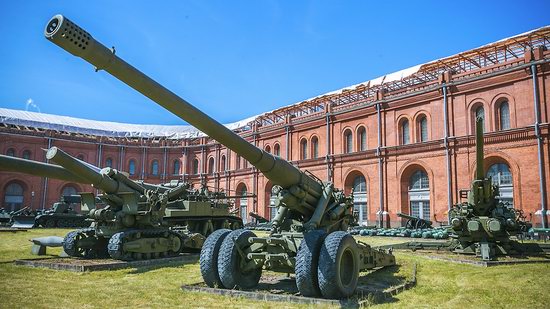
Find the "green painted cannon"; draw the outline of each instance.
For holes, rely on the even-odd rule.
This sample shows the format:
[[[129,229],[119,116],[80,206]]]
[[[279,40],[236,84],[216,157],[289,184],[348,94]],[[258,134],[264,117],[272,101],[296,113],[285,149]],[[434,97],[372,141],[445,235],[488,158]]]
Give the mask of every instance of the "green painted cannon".
[[[475,254],[485,260],[493,259],[497,255],[507,255],[519,252],[521,246],[509,237],[528,231],[531,225],[523,220],[520,212],[506,206],[498,200],[499,188],[492,183],[491,179],[484,176],[483,125],[483,119],[477,117],[476,122],[476,170],[475,177],[467,194],[467,200],[454,206],[449,213],[451,227],[450,231],[454,240],[455,253]]]
[[[299,291],[305,296],[322,296],[328,298],[348,297],[355,292],[360,270],[396,264],[394,256],[386,251],[374,249],[363,243],[357,243],[351,235],[345,232],[354,222],[352,198],[346,196],[331,183],[322,181],[313,175],[300,170],[290,163],[251,144],[115,55],[114,49],[108,49],[75,23],[60,15],[56,15],[49,21],[45,30],[46,38],[70,53],[81,58],[95,66],[96,70],[104,70],[235,152],[249,162],[274,184],[275,205],[278,209],[269,236],[259,237],[249,230],[218,230],[208,237],[202,250],[200,260],[202,277],[208,285],[226,288],[250,288],[257,285],[263,269],[286,273],[295,273]]]
[[[185,249],[200,249],[207,236],[217,229],[237,228],[242,227],[242,221],[229,213],[229,209],[208,198],[204,190],[191,190],[189,184],[175,182],[164,185],[156,185],[130,180],[126,174],[109,167],[101,169],[71,156],[56,147],[51,147],[46,154],[46,158],[60,165],[44,163],[0,155],[0,170],[17,172],[91,185],[102,192],[97,198],[93,193],[80,192],[81,210],[87,214],[87,220],[92,223],[90,227],[68,233],[63,241],[64,250],[69,256],[92,258],[109,256],[115,259],[128,260],[157,258],[176,255]],[[99,209],[96,204],[98,198],[105,207]]]
[[[397,216],[407,219],[407,221],[405,227],[408,229],[421,229],[432,228],[432,222],[429,220],[423,219],[419,217],[414,216],[401,213],[397,213]]]

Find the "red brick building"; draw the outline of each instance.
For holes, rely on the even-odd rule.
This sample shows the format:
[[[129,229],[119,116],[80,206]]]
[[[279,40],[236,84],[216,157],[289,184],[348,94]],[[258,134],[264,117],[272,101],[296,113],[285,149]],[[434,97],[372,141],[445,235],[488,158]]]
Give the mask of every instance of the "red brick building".
[[[549,200],[550,149],[549,142],[550,92],[550,27],[544,27],[533,31],[411,68],[257,116],[253,120],[234,127],[246,139],[260,148],[280,156],[323,180],[330,180],[348,193],[354,190],[357,209],[364,224],[401,225],[397,212],[409,213],[433,220],[446,221],[448,207],[460,201],[458,190],[469,187],[475,169],[474,120],[476,116],[484,117],[486,170],[501,187],[501,199],[522,210],[535,225],[542,225]],[[71,154],[95,165],[114,167],[130,173],[133,178],[155,183],[178,179],[195,183],[205,182],[212,188],[238,195],[251,194],[255,196],[235,200],[245,214],[252,210],[269,218],[274,214],[270,204],[271,183],[253,167],[227,148],[185,126],[163,127],[157,130],[149,128],[131,129],[140,126],[107,123],[10,110],[0,109],[0,153],[45,161],[44,147],[57,146]],[[14,209],[25,205],[34,208],[48,208],[64,192],[92,191],[89,186],[13,173],[0,172],[0,198],[4,208]]]

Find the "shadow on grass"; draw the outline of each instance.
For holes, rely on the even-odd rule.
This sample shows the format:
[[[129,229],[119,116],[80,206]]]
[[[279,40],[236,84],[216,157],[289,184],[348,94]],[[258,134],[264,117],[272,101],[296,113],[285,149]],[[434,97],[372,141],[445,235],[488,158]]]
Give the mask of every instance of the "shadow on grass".
[[[183,261],[185,262],[179,261],[173,261],[160,263],[158,264],[143,266],[134,267],[129,273],[132,274],[139,274],[164,268],[175,267],[177,267],[198,262],[198,255],[196,259],[197,260]]]

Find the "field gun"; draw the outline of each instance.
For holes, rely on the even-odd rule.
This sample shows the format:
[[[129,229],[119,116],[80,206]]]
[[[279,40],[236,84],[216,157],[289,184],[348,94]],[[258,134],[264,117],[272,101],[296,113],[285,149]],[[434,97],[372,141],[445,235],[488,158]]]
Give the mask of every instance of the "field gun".
[[[475,254],[485,260],[493,259],[497,255],[507,255],[521,251],[519,244],[509,238],[529,230],[531,224],[524,221],[521,212],[507,206],[498,200],[499,192],[498,186],[494,185],[490,177],[484,177],[483,119],[478,117],[476,121],[476,167],[475,178],[472,182],[471,187],[467,192],[467,200],[454,206],[449,212],[451,236],[454,240],[456,253]]]
[[[432,221],[420,218],[420,217],[409,215],[402,213],[397,213],[397,216],[402,218],[407,219],[407,221],[405,227],[408,229],[425,229],[432,228]]]
[[[63,246],[66,253],[70,256],[92,258],[109,256],[115,259],[128,260],[147,259],[177,255],[184,249],[200,249],[206,237],[216,229],[225,228],[237,228],[242,226],[242,221],[238,218],[229,215],[226,208],[219,217],[208,201],[190,201],[189,195],[193,194],[189,184],[176,182],[166,185],[156,185],[129,179],[126,174],[109,167],[102,169],[73,157],[55,146],[47,150],[46,158],[58,164],[51,164],[4,156],[0,156],[0,170],[20,172],[28,174],[71,181],[83,184],[89,184],[102,192],[97,198],[93,193],[83,192],[79,193],[82,212],[87,213],[87,220],[91,222],[91,227],[70,232],[65,236]],[[105,207],[99,209],[96,204],[98,198]],[[187,223],[176,230],[173,225]]]
[[[287,161],[256,147],[115,55],[115,49],[109,49],[97,41],[86,31],[62,15],[56,15],[48,23],[45,30],[46,38],[68,52],[94,65],[97,70],[104,70],[203,132],[247,160],[274,184],[275,205],[278,209],[268,237],[258,237],[250,230],[218,230],[210,235],[203,246],[200,259],[201,272],[207,285],[228,288],[250,288],[257,285],[263,269],[280,272],[296,274],[296,283],[301,294],[305,296],[322,296],[328,298],[341,298],[350,296],[355,292],[360,271],[395,264],[395,258],[390,252],[374,249],[363,243],[357,243],[346,230],[353,222],[353,201],[331,183],[322,181],[313,175],[300,170]]]

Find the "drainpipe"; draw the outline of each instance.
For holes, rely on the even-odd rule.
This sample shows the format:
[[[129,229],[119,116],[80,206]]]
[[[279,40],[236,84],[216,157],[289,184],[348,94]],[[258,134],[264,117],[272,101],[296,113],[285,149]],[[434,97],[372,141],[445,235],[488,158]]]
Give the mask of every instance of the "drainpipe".
[[[119,170],[123,170],[124,168],[124,162],[123,164],[124,156],[124,146],[121,145],[120,147],[119,156],[119,161],[118,168]]]
[[[379,182],[379,188],[380,192],[379,197],[380,197],[379,204],[380,202],[379,215],[379,227],[383,228],[384,220],[384,194],[383,171],[383,160],[381,152],[382,145],[381,116],[381,103],[377,103],[376,106],[377,111],[378,133],[378,145],[376,153],[378,157]]]
[[[163,166],[163,175],[162,177],[163,181],[166,181],[167,175],[166,176],[167,160],[167,150],[166,143],[163,150],[164,152],[163,161],[164,159]]]
[[[48,181],[48,177],[45,177],[44,179],[43,194],[41,204],[42,211],[44,211],[46,202],[47,195]],[[49,150],[52,146],[52,139],[50,138],[48,138],[48,148]],[[46,163],[49,163],[49,161],[46,157]]]
[[[146,148],[144,145],[142,153],[142,160],[141,176],[141,180],[144,180],[145,178],[145,168],[146,152]]]
[[[290,136],[289,138],[290,132],[290,125],[288,125],[285,127],[286,131],[286,160],[289,161],[290,161],[290,147],[289,142]]]
[[[535,117],[535,135],[537,139],[538,160],[540,193],[541,203],[541,220],[542,228],[547,228],[546,207],[546,196],[545,175],[543,161],[543,143],[542,136],[540,130],[540,126],[541,118],[539,110],[540,106],[538,91],[537,72],[537,68],[536,64],[532,64],[531,67],[533,86],[534,103]]]
[[[446,160],[447,184],[448,211],[448,216],[452,206],[452,191],[451,180],[452,176],[451,167],[450,152],[448,140],[449,138],[448,113],[447,87],[445,81],[442,84],[443,96],[443,100],[444,132],[444,143]],[[450,220],[449,216],[447,220]]]
[[[327,181],[331,181],[331,176],[332,176],[330,164],[331,149],[330,147],[331,143],[330,126],[330,112],[327,112],[326,117],[326,134],[327,138],[326,147],[327,150],[325,159],[327,171]]]

